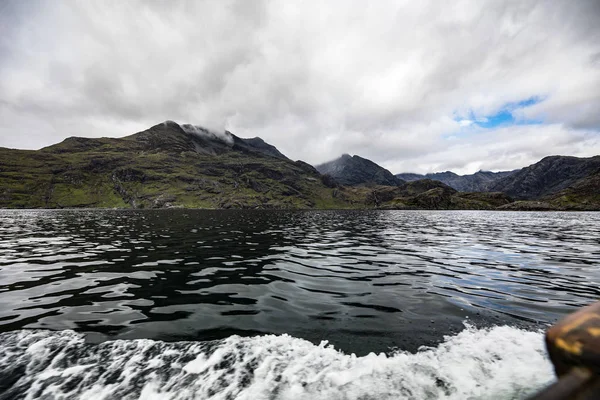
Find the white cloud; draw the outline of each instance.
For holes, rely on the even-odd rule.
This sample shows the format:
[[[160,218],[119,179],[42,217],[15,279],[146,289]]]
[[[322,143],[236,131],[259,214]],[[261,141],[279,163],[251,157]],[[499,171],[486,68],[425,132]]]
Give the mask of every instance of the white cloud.
[[[110,2],[28,1],[7,0],[0,8],[0,146],[39,148],[72,136],[123,136],[168,119],[230,130],[239,136],[260,136],[290,157],[317,164],[346,153],[359,154],[389,167],[393,172],[409,171],[422,172],[450,169],[471,173],[476,169],[511,169],[523,166],[549,154],[599,154],[600,106],[600,9],[598,1],[458,1],[443,5],[439,2],[380,1],[376,2],[328,1],[277,2],[247,1]],[[541,120],[545,123],[483,130],[472,121],[484,122],[508,103],[513,103],[540,95],[546,100],[513,113],[518,120]]]
[[[491,131],[486,129],[474,127],[466,135],[441,142],[427,153],[417,158],[409,159],[388,159],[381,164],[395,173],[402,171],[434,172],[450,170],[460,174],[472,173],[481,169],[495,171],[510,170],[532,164],[549,155],[563,155],[567,154],[582,157],[587,157],[599,154],[600,144],[600,135],[597,131],[585,130],[574,130],[561,124],[551,124],[547,125],[518,125],[499,128]]]

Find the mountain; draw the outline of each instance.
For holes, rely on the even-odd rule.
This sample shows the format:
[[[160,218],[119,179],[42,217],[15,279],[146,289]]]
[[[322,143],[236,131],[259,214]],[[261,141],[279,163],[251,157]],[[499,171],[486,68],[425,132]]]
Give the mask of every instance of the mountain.
[[[600,156],[581,158],[566,156],[548,156],[538,162],[499,180],[490,186],[490,190],[503,192],[516,199],[527,200],[546,198],[552,198],[560,192],[570,188],[570,192],[582,193],[590,188],[585,181],[590,178],[594,181],[592,177],[600,172]]]
[[[467,175],[458,175],[449,171],[437,173],[431,173],[424,175],[409,173],[403,173],[395,175],[397,177],[406,181],[413,181],[421,179],[430,179],[442,182],[455,189],[462,192],[483,192],[488,191],[494,182],[507,176],[509,176],[518,171],[519,170],[513,171],[503,171],[499,172],[483,171],[479,171],[473,174]]]
[[[411,180],[416,176],[406,176],[408,183],[392,175],[389,171],[364,158],[347,155],[318,167],[325,175],[305,162],[290,160],[273,146],[259,138],[245,139],[228,132],[216,132],[200,127],[167,121],[141,132],[121,138],[92,138],[70,137],[62,142],[36,151],[0,148],[0,208],[54,208],[77,207],[158,208],[179,207],[202,208],[261,208],[282,209],[333,208],[430,209],[581,210],[600,210],[600,156],[585,158],[553,156],[494,181],[487,192],[462,192],[438,180],[426,179]],[[458,176],[450,172],[432,175],[452,181]],[[481,172],[472,175],[484,180],[488,177],[496,178],[498,174]]]
[[[58,144],[35,151],[0,148],[0,207],[20,208],[103,207],[125,207],[142,208],[165,207],[240,208],[314,208],[345,207],[347,203],[334,197],[335,186],[305,162],[289,160],[274,147],[259,138],[243,139],[228,132],[218,133],[197,126],[181,125],[169,120],[146,130],[123,138],[102,138],[96,139],[71,137]]]
[[[568,156],[549,156],[532,165],[519,170],[494,173],[486,171],[480,171],[474,174],[460,176],[449,171],[445,172],[425,175],[413,174],[401,174],[395,175],[410,182],[418,182],[418,179],[430,179],[440,181],[462,192],[470,192],[459,196],[464,200],[484,200],[487,204],[491,201],[498,209],[513,210],[600,210],[600,156],[585,158],[580,158]],[[494,196],[502,201],[498,202],[493,201]],[[516,199],[507,203],[506,199]]]
[[[360,185],[379,185],[396,186],[401,185],[404,181],[394,176],[390,171],[367,159],[355,155],[351,156],[346,153],[339,158],[335,160],[316,166],[316,169],[322,174],[330,176],[341,185],[355,186]]]

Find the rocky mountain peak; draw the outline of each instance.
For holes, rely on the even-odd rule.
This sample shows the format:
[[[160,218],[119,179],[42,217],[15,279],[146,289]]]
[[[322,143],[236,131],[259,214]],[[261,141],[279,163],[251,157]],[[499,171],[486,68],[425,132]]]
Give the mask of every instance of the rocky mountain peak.
[[[320,173],[332,176],[338,183],[345,185],[354,186],[363,185],[380,185],[397,186],[403,183],[404,181],[395,177],[391,172],[370,160],[361,157],[356,155],[352,156],[344,154],[340,157],[332,161],[316,166],[316,168]]]

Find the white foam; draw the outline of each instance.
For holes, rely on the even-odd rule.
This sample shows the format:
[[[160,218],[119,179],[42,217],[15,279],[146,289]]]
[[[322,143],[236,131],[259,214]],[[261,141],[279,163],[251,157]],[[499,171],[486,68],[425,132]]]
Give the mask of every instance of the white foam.
[[[553,380],[552,367],[546,356],[541,333],[502,326],[489,329],[467,328],[457,335],[448,337],[438,347],[422,349],[418,353],[372,354],[362,357],[344,354],[324,342],[318,345],[286,335],[271,335],[248,338],[233,336],[221,341],[167,343],[149,340],[113,341],[97,345],[85,344],[83,336],[70,331],[19,331],[0,335],[0,379],[5,379],[18,365],[26,368],[12,388],[9,397],[32,399],[45,396],[50,399],[83,398],[87,400],[113,399],[244,399],[248,400],[275,399],[487,399],[523,398]]]

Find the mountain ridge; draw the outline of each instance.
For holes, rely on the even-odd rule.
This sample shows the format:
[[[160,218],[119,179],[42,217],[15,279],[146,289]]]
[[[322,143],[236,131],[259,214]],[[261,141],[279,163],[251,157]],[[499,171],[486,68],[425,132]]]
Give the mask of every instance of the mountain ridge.
[[[430,179],[440,181],[461,192],[483,192],[489,190],[495,181],[510,175],[520,170],[494,172],[481,170],[473,174],[459,175],[450,171],[424,174],[404,173],[397,174],[394,176],[408,181],[412,181],[420,179]]]
[[[573,185],[582,179],[600,172],[600,156],[581,158],[570,156],[547,156],[541,160],[495,182],[490,188],[492,190],[505,192],[517,199],[526,200],[546,197],[565,189]]]
[[[423,179],[417,174],[404,174],[406,182],[372,161],[358,156],[345,155],[331,162],[315,167],[302,161],[292,161],[273,146],[260,138],[243,139],[230,132],[214,132],[199,126],[166,121],[142,131],[120,138],[95,138],[69,137],[59,143],[36,150],[0,149],[0,208],[57,208],[74,207],[161,208],[170,207],[215,208],[323,209],[334,208],[431,209],[589,210],[600,210],[600,156],[585,158],[552,155],[520,170],[501,173],[483,171],[470,175],[485,183],[486,191],[462,191],[438,180]],[[432,175],[440,178],[455,179],[460,176],[448,171]]]

